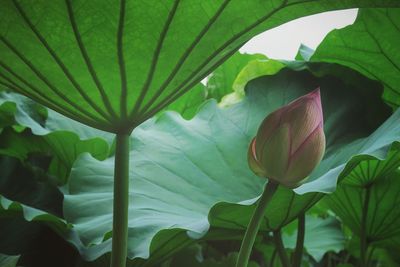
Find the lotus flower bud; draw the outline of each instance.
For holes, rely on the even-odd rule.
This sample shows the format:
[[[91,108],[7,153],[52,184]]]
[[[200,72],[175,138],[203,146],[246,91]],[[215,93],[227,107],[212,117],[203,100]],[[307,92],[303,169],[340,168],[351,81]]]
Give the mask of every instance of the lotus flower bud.
[[[301,181],[305,179],[319,163],[323,156],[325,149],[325,136],[323,130],[323,115],[319,88],[312,92],[297,99],[285,106],[273,112],[266,117],[260,126],[256,136],[252,141],[249,147],[248,156],[248,160],[249,166],[256,175],[267,178],[289,188],[294,188],[300,185]]]

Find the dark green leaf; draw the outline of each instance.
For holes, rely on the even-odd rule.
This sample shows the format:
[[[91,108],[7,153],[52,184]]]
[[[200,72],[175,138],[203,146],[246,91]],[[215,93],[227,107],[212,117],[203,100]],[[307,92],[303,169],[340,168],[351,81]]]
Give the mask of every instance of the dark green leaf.
[[[98,159],[105,159],[109,154],[109,145],[111,145],[113,139],[112,135],[83,125],[83,124],[73,121],[53,111],[44,109],[29,99],[15,93],[10,93],[0,92],[0,114],[8,114],[12,122],[8,126],[18,125],[31,130],[33,135],[27,132],[17,133],[10,129],[3,131],[0,141],[0,154],[6,155],[18,158],[23,161],[27,159],[30,154],[35,153],[40,153],[49,156],[54,156],[49,167],[49,173],[57,178],[60,184],[64,184],[68,176],[73,163],[79,154],[84,152],[88,152]],[[46,119],[42,118],[38,110],[45,113]]]
[[[19,258],[18,254],[17,256],[13,256],[2,254],[0,254],[0,266],[5,267],[17,267],[17,263]]]
[[[369,243],[376,246],[387,246],[400,247],[400,211],[396,208],[400,203],[400,172],[396,171],[400,165],[400,143],[395,143],[389,153],[385,160],[370,159],[366,159],[353,167],[352,171],[349,172],[334,194],[327,196],[324,201],[328,207],[332,209],[343,221],[352,230],[355,235],[360,235],[362,214],[365,200],[368,199],[366,226],[366,235]]]
[[[0,157],[0,169],[3,170],[0,174],[0,194],[8,198],[30,206],[62,217],[62,204],[63,196],[56,186],[54,181],[39,166],[35,166],[35,162],[27,162],[23,164],[19,161],[13,158],[5,157]],[[43,160],[49,162],[46,158]],[[36,159],[37,162],[40,159]]]
[[[366,76],[370,78],[381,82],[386,87],[382,98],[394,108],[400,107],[400,55],[397,50],[400,46],[400,9],[360,9],[356,22],[352,25],[345,28],[332,31],[323,41],[319,46],[311,58],[311,62],[327,62],[340,64],[354,69]]]

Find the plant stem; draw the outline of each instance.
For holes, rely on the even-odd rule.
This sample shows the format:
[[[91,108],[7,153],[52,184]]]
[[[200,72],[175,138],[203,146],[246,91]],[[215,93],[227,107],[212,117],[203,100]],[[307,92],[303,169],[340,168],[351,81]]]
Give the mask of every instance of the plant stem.
[[[372,257],[374,253],[375,249],[374,245],[369,251],[368,253],[367,260],[367,264],[366,266],[368,267],[372,265]]]
[[[274,265],[275,260],[277,252],[277,251],[275,248],[272,255],[268,266],[271,267],[275,266]]]
[[[273,233],[273,237],[276,248],[280,257],[281,262],[283,267],[291,267],[289,259],[286,253],[285,247],[284,247],[281,235],[281,233],[280,228],[279,230],[275,230]]]
[[[366,189],[362,212],[361,217],[360,228],[360,266],[367,266],[367,252],[368,248],[367,231],[367,218],[368,208],[370,197],[370,186],[367,186]]]
[[[297,237],[296,246],[293,257],[293,267],[300,267],[301,265],[302,258],[303,252],[304,243],[305,233],[305,214],[303,211],[298,217],[298,224]]]
[[[254,243],[265,212],[267,206],[270,200],[278,188],[279,184],[269,181],[266,186],[263,192],[255,210],[250,221],[243,239],[241,246],[236,264],[236,267],[247,267],[248,262],[251,254],[252,248]]]
[[[114,191],[113,214],[112,244],[111,263],[111,267],[126,267],[127,249],[128,225],[129,188],[129,142],[130,134],[117,134],[116,137],[115,163],[114,176]]]
[[[331,252],[327,252],[327,267],[331,267],[332,266],[331,261],[332,261],[331,258]]]

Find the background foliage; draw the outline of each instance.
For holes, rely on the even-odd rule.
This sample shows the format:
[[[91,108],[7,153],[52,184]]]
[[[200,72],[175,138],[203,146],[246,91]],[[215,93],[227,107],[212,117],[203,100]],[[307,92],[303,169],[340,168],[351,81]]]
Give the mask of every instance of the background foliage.
[[[188,93],[151,119],[137,127],[132,135],[129,234],[129,266],[154,266],[169,267],[192,266],[212,267],[233,265],[245,229],[265,181],[253,175],[247,167],[247,146],[262,119],[270,112],[319,86],[322,94],[327,142],[327,150],[323,161],[304,184],[294,191],[280,188],[265,215],[250,266],[280,266],[279,258],[271,241],[270,230],[282,230],[287,251],[293,253],[297,231],[297,216],[306,212],[305,251],[302,258],[304,266],[355,266],[360,263],[359,245],[365,239],[370,266],[395,266],[400,264],[399,256],[394,252],[400,248],[399,215],[396,208],[400,201],[399,173],[400,159],[400,111],[395,109],[400,105],[398,73],[400,62],[398,55],[400,15],[399,9],[362,9],[354,25],[332,31],[315,51],[301,47],[296,61],[278,61],[259,55],[242,55],[237,53],[212,73],[206,85],[198,84]],[[67,118],[21,95],[4,90],[0,93],[0,253],[0,266],[109,266],[112,209],[112,182],[114,147],[113,135],[99,131]]]

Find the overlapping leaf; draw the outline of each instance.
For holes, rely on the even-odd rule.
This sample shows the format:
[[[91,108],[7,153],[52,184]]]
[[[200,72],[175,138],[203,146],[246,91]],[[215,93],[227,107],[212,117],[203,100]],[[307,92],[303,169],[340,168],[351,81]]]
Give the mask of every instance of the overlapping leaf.
[[[220,102],[223,97],[233,92],[234,82],[239,72],[247,65],[249,61],[257,59],[265,59],[266,57],[260,54],[251,55],[249,54],[242,54],[237,52],[214,71],[206,81],[206,85],[198,84],[194,88],[167,107],[168,110],[173,110],[178,112],[186,119],[191,119],[197,112],[201,104],[208,99],[214,99]]]
[[[0,92],[0,116],[4,117],[8,116],[8,120],[4,122],[6,126],[10,126],[22,128],[29,128],[33,134],[27,133],[18,133],[11,129],[5,129],[1,135],[0,148],[0,154],[10,156],[24,160],[32,153],[40,153],[54,156],[48,172],[58,178],[59,184],[64,184],[66,181],[73,163],[79,154],[84,152],[88,152],[98,159],[105,159],[109,154],[109,147],[112,143],[113,138],[111,134],[107,133],[85,126],[80,123],[67,119],[63,116],[51,110],[45,110],[37,104],[31,100],[15,93]]]
[[[327,62],[340,64],[354,69],[366,76],[383,83],[385,87],[383,97],[385,101],[395,108],[400,107],[400,55],[397,50],[400,45],[400,9],[360,9],[356,22],[352,25],[342,29],[335,30],[329,33],[312,56],[310,62]]]
[[[129,233],[129,257],[145,257],[169,244],[165,240],[159,239],[157,233],[163,229],[169,229],[185,241],[184,231],[188,230],[189,237],[196,238],[205,235],[209,227],[236,231],[245,229],[254,206],[250,206],[260,193],[265,182],[251,173],[247,166],[246,153],[248,144],[262,119],[267,113],[320,85],[322,92],[328,147],[326,156],[321,165],[312,174],[309,181],[296,190],[300,195],[283,188],[279,189],[268,210],[262,227],[263,231],[279,228],[292,220],[301,212],[312,206],[323,194],[310,192],[329,192],[334,189],[338,178],[342,177],[360,160],[375,156],[384,157],[391,143],[400,138],[400,127],[396,122],[400,114],[396,113],[375,133],[367,137],[374,130],[366,116],[366,103],[374,99],[379,107],[379,90],[360,96],[356,90],[351,90],[338,80],[331,78],[316,79],[306,72],[296,72],[285,70],[275,76],[265,77],[252,81],[248,86],[248,97],[240,103],[222,110],[212,101],[203,106],[198,115],[189,121],[183,120],[178,114],[168,113],[137,128],[133,135],[133,149],[131,153],[131,175]],[[73,168],[64,205],[66,219],[73,224],[83,243],[91,248],[81,248],[85,258],[92,259],[110,249],[110,236],[111,226],[113,157],[101,162],[86,155],[78,160]],[[139,266],[149,266],[146,262],[138,261]],[[352,158],[356,154],[369,155]],[[169,239],[174,240],[172,234]]]
[[[207,82],[207,88],[211,96],[219,102],[224,96],[230,93],[235,89],[234,87],[237,82],[236,82],[238,74],[248,63],[248,62],[256,59],[261,60],[267,59],[265,55],[259,54],[242,54],[237,52],[212,73]]]

